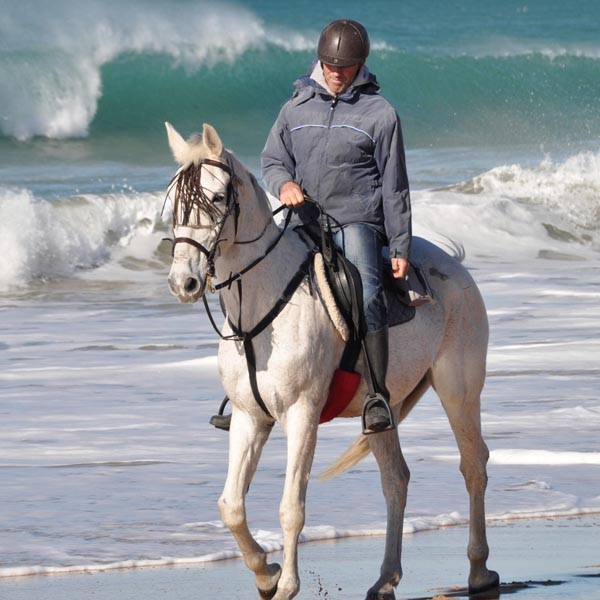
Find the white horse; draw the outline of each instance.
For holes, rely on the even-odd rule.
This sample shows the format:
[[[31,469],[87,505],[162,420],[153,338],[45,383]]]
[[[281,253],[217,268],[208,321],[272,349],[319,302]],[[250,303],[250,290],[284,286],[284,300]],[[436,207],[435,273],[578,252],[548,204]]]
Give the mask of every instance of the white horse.
[[[174,257],[167,283],[180,302],[194,302],[202,297],[213,276],[226,283],[221,292],[227,318],[222,334],[230,337],[235,329],[250,333],[279,301],[281,311],[251,342],[255,360],[254,383],[267,411],[257,403],[247,360],[248,347],[238,340],[221,340],[218,359],[222,384],[232,403],[228,475],[219,503],[222,519],[236,539],[248,568],[253,571],[260,598],[293,599],[299,592],[297,541],[305,522],[305,503],[320,415],[345,344],[304,276],[288,301],[281,302],[282,295],[309,254],[306,243],[291,228],[282,233],[273,218],[268,198],[251,173],[224,147],[215,129],[205,123],[202,134],[185,140],[167,123],[169,143],[180,168],[169,190],[174,203]],[[390,366],[387,381],[397,422],[402,421],[430,385],[438,393],[447,414],[460,451],[460,466],[470,498],[469,585],[471,592],[497,587],[499,576],[485,566],[489,552],[486,538],[484,506],[488,452],[480,431],[480,393],[484,384],[488,331],[486,310],[475,283],[460,262],[424,240],[414,246],[424,267],[431,273],[431,286],[437,302],[420,307],[412,321],[390,329]],[[372,451],[379,466],[388,515],[385,551],[379,577],[367,593],[367,599],[392,599],[401,577],[401,544],[409,471],[401,450],[397,431],[361,436],[327,474],[341,472]],[[268,563],[266,553],[252,536],[246,520],[245,497],[274,421],[279,422],[287,435],[287,469],[279,514],[284,538],[283,566]],[[342,417],[359,417],[367,388],[362,383]]]

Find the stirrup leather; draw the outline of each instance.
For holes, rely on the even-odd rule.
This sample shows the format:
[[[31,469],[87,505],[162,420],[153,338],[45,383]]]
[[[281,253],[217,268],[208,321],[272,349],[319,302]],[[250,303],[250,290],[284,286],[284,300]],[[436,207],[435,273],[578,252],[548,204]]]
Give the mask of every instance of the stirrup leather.
[[[391,408],[389,402],[379,393],[375,393],[367,395],[363,407],[361,419],[362,421],[363,434],[368,435],[393,430],[396,426]],[[379,419],[372,423],[368,424],[369,417],[368,413],[372,410],[377,411]]]

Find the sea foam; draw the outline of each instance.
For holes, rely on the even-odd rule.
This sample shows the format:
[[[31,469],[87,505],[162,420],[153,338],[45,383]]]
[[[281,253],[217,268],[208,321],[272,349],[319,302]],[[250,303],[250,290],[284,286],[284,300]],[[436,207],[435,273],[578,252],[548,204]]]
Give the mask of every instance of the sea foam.
[[[496,167],[466,181],[445,188],[414,191],[416,232],[433,240],[441,234],[465,244],[467,253],[488,254],[517,257],[569,256],[580,259],[593,256],[600,248],[600,238],[597,233],[600,225],[600,153],[582,152],[574,155],[561,162],[546,158],[537,165],[506,164]]]
[[[89,195],[78,196],[63,200],[50,201],[37,199],[29,190],[0,188],[0,290],[26,285],[34,280],[71,276],[78,271],[96,268],[109,260],[113,248],[130,244],[136,235],[146,236],[152,233],[160,219],[162,196],[158,194],[110,194],[105,196]]]
[[[177,557],[163,557],[159,559],[134,559],[105,563],[96,563],[55,566],[37,565],[0,568],[0,579],[11,577],[21,577],[35,575],[66,574],[73,573],[95,573],[117,570],[202,564],[243,557],[238,549],[221,551],[199,556]],[[304,527],[299,539],[299,543],[360,537],[385,536],[384,528],[362,529],[336,528],[332,526]],[[511,511],[502,514],[490,515],[486,518],[487,523],[500,522],[507,522],[524,519],[574,517],[597,513],[597,509],[573,508],[566,507],[546,510]],[[450,527],[467,525],[469,521],[468,516],[455,512],[429,517],[418,517],[406,519],[403,528],[403,534],[408,535]],[[268,553],[283,551],[283,534],[279,531],[256,530],[251,533],[263,549]],[[218,526],[223,527],[222,523],[218,522]]]
[[[497,465],[600,465],[600,452],[592,452],[556,451],[537,449],[505,449],[490,451],[489,464]],[[431,457],[435,460],[454,462],[458,463],[460,459],[460,454],[445,454]]]
[[[414,191],[414,232],[444,247],[449,237],[465,245],[468,261],[472,256],[529,257],[559,256],[583,259],[595,258],[600,247],[599,227],[600,195],[600,153],[583,152],[558,163],[547,158],[534,167],[515,164],[498,166],[462,183],[444,188]],[[136,263],[141,270],[155,254],[166,227],[160,215],[164,200],[164,192],[140,193],[131,190],[112,194],[86,194],[50,201],[37,198],[29,189],[0,188],[0,289],[25,285],[39,278],[70,277],[79,272],[113,264],[131,254],[140,258]],[[538,293],[589,296],[591,292],[574,289],[554,291],[548,288]],[[119,278],[118,272],[105,272],[101,276]]]

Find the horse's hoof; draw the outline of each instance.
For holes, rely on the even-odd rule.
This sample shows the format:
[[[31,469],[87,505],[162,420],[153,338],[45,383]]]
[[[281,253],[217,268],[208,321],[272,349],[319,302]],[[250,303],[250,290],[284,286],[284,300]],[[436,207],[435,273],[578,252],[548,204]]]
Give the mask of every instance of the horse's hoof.
[[[469,588],[468,586],[469,595],[473,595],[480,594],[484,592],[498,588],[500,584],[500,580],[498,572],[488,570],[484,577],[478,578],[478,581],[473,583],[469,582]]]
[[[259,589],[259,599],[262,600],[270,600],[274,597],[277,592],[277,586],[274,587],[274,588],[268,591],[263,591]]]
[[[262,589],[257,585],[260,600],[271,600],[277,592],[278,583],[281,575],[281,566],[277,563],[268,564],[269,576],[261,576],[261,584],[265,578],[266,589]]]

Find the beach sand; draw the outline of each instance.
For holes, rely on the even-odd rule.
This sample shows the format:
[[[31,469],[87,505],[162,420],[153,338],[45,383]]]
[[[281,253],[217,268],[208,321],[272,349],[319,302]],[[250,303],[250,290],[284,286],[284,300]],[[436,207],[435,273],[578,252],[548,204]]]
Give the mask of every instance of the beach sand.
[[[491,549],[489,566],[499,572],[502,584],[499,592],[475,597],[488,600],[511,595],[516,598],[553,600],[558,598],[596,600],[600,598],[600,514],[575,518],[536,519],[491,523],[487,532]],[[33,576],[0,580],[0,598],[8,600],[151,600],[157,599],[194,600],[222,597],[249,600],[257,598],[251,575],[240,558],[198,565],[109,571],[97,573]],[[372,536],[301,544],[300,549],[300,574],[303,585],[298,599],[361,600],[377,576],[383,551],[384,537]],[[403,547],[404,576],[396,592],[397,600],[421,600],[442,597],[466,597],[468,562],[466,557],[467,527],[458,526],[405,536]],[[281,561],[281,553],[272,553],[272,560]]]

